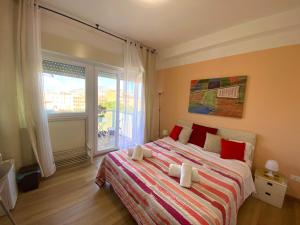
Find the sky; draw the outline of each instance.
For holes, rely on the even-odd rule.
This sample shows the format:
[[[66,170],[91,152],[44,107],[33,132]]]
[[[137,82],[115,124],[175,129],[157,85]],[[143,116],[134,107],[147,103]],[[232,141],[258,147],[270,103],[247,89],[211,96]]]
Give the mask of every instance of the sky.
[[[85,90],[85,81],[84,79],[71,77],[52,74],[47,73],[43,73],[44,75],[44,84],[45,92],[57,92],[64,91],[68,92],[69,91],[81,89]],[[117,82],[115,78],[111,78],[104,76],[98,76],[98,88],[102,91],[115,90],[117,89],[116,84],[117,86]],[[134,93],[134,83],[129,81],[128,86],[128,94],[133,95]],[[123,84],[122,80],[121,82],[121,86]]]
[[[53,92],[66,91],[70,91],[76,89],[84,89],[85,87],[85,80],[83,79],[78,78],[74,78],[66,76],[54,75],[46,73],[42,73],[44,74],[44,84],[45,92]]]
[[[100,77],[99,75],[98,80],[98,88],[100,88],[100,90],[116,90],[116,86],[117,84],[116,79],[112,78],[104,77]]]

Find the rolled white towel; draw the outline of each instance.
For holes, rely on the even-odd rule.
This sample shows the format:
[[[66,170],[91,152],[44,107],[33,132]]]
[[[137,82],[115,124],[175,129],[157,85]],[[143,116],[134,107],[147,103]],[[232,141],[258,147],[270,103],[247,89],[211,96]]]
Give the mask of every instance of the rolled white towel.
[[[143,158],[143,150],[141,146],[139,145],[137,145],[134,149],[131,159],[132,157],[132,161],[133,160],[141,161]]]
[[[176,164],[170,164],[169,167],[168,175],[170,176],[179,178],[181,174],[181,166]],[[200,177],[198,173],[198,169],[194,167],[192,169],[192,181],[195,182],[200,182]]]
[[[152,156],[152,150],[147,148],[143,146],[139,146],[143,149],[143,157],[147,158],[151,158]],[[135,148],[131,148],[133,147],[129,148],[128,147],[127,154],[130,158],[131,158],[133,154]]]
[[[141,146],[143,150],[143,156],[146,158],[151,158],[152,156],[152,150],[147,148],[143,146]]]
[[[200,177],[198,173],[198,169],[193,167],[192,172],[192,181],[195,182],[200,182]]]
[[[190,188],[192,183],[192,165],[185,163],[183,163],[181,167],[180,186],[181,185],[183,187]]]
[[[132,157],[132,156],[134,149],[135,148],[128,148],[127,153],[128,156],[131,157]]]
[[[181,166],[176,164],[170,164],[169,167],[168,175],[170,176],[179,178],[181,173]]]

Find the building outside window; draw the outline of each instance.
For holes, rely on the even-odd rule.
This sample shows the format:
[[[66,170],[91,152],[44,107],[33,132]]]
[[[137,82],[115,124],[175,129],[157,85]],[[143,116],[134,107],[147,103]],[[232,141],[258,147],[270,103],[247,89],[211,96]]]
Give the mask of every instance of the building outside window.
[[[44,59],[43,62],[44,89],[44,103],[48,114],[67,113],[84,113],[86,110],[86,74],[85,67],[71,64]]]

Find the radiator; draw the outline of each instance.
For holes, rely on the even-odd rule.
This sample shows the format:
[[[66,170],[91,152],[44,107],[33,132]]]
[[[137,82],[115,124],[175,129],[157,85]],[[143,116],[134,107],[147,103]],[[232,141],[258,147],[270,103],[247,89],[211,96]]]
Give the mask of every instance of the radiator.
[[[81,163],[88,162],[90,161],[90,157],[87,150],[83,148],[79,148],[77,149],[73,149],[65,150],[54,152],[54,157],[55,163],[57,168],[68,166],[76,165]]]

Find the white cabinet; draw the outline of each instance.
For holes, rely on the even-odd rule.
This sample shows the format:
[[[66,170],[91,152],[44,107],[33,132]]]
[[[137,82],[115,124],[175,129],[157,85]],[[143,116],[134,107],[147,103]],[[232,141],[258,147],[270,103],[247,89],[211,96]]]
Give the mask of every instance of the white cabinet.
[[[254,196],[259,199],[274,206],[281,208],[284,200],[287,187],[287,184],[286,179],[283,175],[277,174],[273,177],[274,178],[266,176],[266,171],[262,169],[258,169],[255,173],[255,180],[256,192]]]
[[[17,198],[18,193],[17,188],[15,174],[15,169],[14,160],[8,160],[0,162],[0,195],[4,204],[7,209],[13,209],[15,206]],[[4,211],[0,208],[0,216],[4,215]]]

